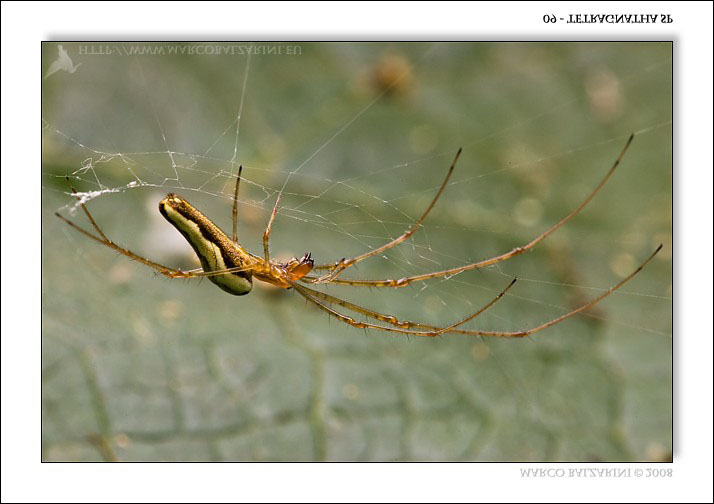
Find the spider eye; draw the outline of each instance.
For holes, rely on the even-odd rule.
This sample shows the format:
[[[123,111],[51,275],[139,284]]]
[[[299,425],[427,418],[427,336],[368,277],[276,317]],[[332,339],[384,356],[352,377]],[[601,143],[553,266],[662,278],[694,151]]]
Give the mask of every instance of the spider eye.
[[[300,263],[305,264],[307,264],[312,268],[314,264],[314,261],[312,257],[310,252],[308,252],[301,258]]]

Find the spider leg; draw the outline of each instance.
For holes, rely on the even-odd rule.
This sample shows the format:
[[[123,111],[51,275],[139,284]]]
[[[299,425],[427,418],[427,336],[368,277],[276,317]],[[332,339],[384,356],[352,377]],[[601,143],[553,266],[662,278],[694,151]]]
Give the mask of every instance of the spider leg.
[[[526,330],[510,332],[506,331],[472,330],[458,329],[458,326],[475,317],[476,314],[445,328],[435,328],[430,331],[416,331],[360,322],[338,312],[311,296],[317,291],[295,284],[293,285],[299,293],[322,309],[332,314],[343,322],[358,328],[370,327],[387,331],[426,336],[436,336],[446,332],[451,333],[492,337],[519,338],[528,336],[559,323],[595,305],[619,289],[636,275],[651,261],[662,248],[661,243],[656,250],[636,269],[626,277],[599,296],[565,314]],[[488,308],[499,299],[510,287],[513,283],[481,311],[481,312]],[[343,306],[354,309],[357,305],[345,304]],[[425,324],[421,324],[417,327],[430,328]],[[367,315],[368,310],[364,309],[364,311],[356,310]],[[392,323],[385,318],[385,322]]]
[[[267,226],[263,236],[263,241],[265,261],[269,263],[269,237],[272,226],[277,212],[278,206],[280,199],[280,194],[278,194],[276,201],[274,206]]]
[[[66,178],[67,182],[91,224],[99,236],[97,236],[56,212],[55,215],[74,229],[95,241],[108,247],[131,259],[150,267],[156,270],[160,273],[170,278],[190,278],[208,276],[250,269],[246,267],[242,268],[232,268],[225,270],[206,272],[199,270],[183,271],[160,264],[138,255],[108,239],[102,231],[74,188],[67,176]]]
[[[619,155],[607,173],[593,190],[577,207],[561,220],[523,246],[517,247],[506,253],[487,259],[466,265],[429,273],[396,279],[374,280],[345,279],[337,278],[334,272],[320,277],[306,276],[302,279],[309,283],[329,283],[344,284],[356,286],[397,287],[406,286],[413,282],[422,281],[433,278],[447,276],[485,267],[504,261],[528,251],[577,215],[595,196],[610,178],[620,163],[625,153],[629,147],[634,137],[634,132],[629,138]]]
[[[393,316],[384,314],[368,309],[345,300],[325,293],[308,288],[303,285],[298,287],[313,296],[321,299],[330,303],[337,304],[352,311],[363,314],[369,317],[403,329],[409,329],[414,327],[439,331],[443,329],[433,325],[408,321],[401,321]],[[464,323],[478,316],[489,308],[505,295],[505,293],[515,284],[516,280],[515,278],[509,285],[487,304],[468,318],[458,322],[454,327]]]
[[[344,258],[336,263],[317,265],[312,269],[319,270],[323,270],[328,269],[330,272],[320,277],[320,283],[325,283],[336,277],[345,269],[363,260],[378,254],[395,246],[403,242],[419,229],[443,192],[451,176],[462,151],[460,147],[451,164],[446,176],[437,193],[427,208],[418,220],[406,231],[401,235],[388,243],[384,245],[362,254],[349,259]]]
[[[595,305],[608,296],[620,288],[629,281],[647,265],[656,255],[663,248],[661,243],[654,252],[636,269],[626,277],[616,284],[612,286],[599,296],[565,314],[532,328],[522,331],[509,332],[495,331],[474,331],[473,333],[460,330],[454,330],[453,332],[468,334],[475,334],[492,337],[524,337],[552,326]]]
[[[343,322],[354,327],[363,329],[368,328],[378,329],[383,331],[432,337],[438,336],[444,333],[452,332],[459,326],[471,320],[482,313],[496,302],[512,287],[516,280],[514,279],[509,286],[480,310],[455,323],[443,328],[409,322],[399,322],[393,317],[368,310],[343,300],[318,292],[295,283],[292,284],[296,291],[306,299]],[[398,327],[387,326],[366,322],[357,321],[322,302],[319,298],[325,299],[329,302],[334,302],[371,317],[397,326]],[[415,330],[410,327],[419,327],[427,330]]]
[[[55,213],[55,215],[76,230],[88,237],[134,260],[152,268],[164,275],[171,278],[186,278],[198,276],[198,273],[190,272],[186,272],[165,266],[140,256],[118,245],[110,240],[102,233],[102,238],[96,236],[76,224],[58,213]],[[95,228],[101,233],[98,229],[95,223]]]
[[[565,314],[534,327],[526,330],[509,332],[505,331],[471,330],[459,329],[455,327],[448,330],[449,333],[484,336],[489,337],[519,338],[528,336],[559,323],[577,314],[586,310],[595,305],[619,289],[643,269],[655,256],[661,250],[662,246],[661,243],[656,250],[636,269],[626,277],[616,284],[612,286],[601,295],[578,307]]]
[[[236,181],[233,198],[232,215],[232,221],[233,231],[232,236],[233,242],[238,243],[237,234],[237,206],[239,187],[243,167],[240,165]]]

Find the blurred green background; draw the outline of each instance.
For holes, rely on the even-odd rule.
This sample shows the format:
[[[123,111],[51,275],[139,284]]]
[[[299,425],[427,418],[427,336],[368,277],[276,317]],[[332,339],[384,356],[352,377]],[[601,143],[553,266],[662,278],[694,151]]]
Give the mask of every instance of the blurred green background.
[[[672,46],[658,43],[391,43],[123,44],[45,43],[43,48],[42,187],[42,432],[43,460],[348,460],[613,461],[669,460],[672,446]],[[157,212],[157,203],[167,192],[178,192],[230,233],[232,176],[244,165],[239,208],[239,241],[252,252],[262,253],[261,235],[278,192],[286,182],[271,240],[272,256],[287,258],[310,251],[318,262],[334,261],[385,243],[411,225],[431,200],[458,146],[465,149],[451,182],[423,229],[408,242],[361,264],[344,277],[392,278],[466,264],[521,246],[571,210],[601,178],[633,131],[639,133],[616,175],[585,211],[530,253],[493,267],[398,289],[325,288],[328,292],[402,318],[447,325],[480,308],[518,275],[519,281],[506,297],[466,327],[510,331],[532,327],[566,312],[621,279],[662,242],[665,249],[638,277],[591,311],[521,341],[454,335],[425,339],[350,328],[308,305],[295,293],[256,285],[249,296],[233,298],[206,281],[171,281],[76,233],[53,215],[56,210],[89,228],[63,180],[66,174],[93,199],[87,204],[107,236],[137,253],[175,267],[195,268],[188,244]],[[73,65],[47,75],[63,50]]]

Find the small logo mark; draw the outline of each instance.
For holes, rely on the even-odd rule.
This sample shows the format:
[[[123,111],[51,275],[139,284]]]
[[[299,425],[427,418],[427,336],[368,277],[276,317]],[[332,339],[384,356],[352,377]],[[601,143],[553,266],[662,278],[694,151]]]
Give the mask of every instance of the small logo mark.
[[[74,65],[72,61],[67,52],[63,49],[62,45],[58,45],[59,52],[58,57],[50,66],[44,78],[47,79],[51,75],[58,71],[63,70],[69,73],[74,73],[81,63]]]

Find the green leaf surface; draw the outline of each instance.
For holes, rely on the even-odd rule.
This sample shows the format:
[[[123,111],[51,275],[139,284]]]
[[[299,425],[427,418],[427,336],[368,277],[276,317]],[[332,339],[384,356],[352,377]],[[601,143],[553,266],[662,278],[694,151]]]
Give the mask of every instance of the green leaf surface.
[[[108,53],[97,44],[61,44],[78,69],[56,72],[43,80],[42,255],[42,459],[48,461],[162,461],[187,460],[278,461],[347,460],[602,461],[667,460],[672,447],[672,46],[658,43],[248,44],[120,44]],[[520,279],[506,296],[465,328],[516,331],[553,319],[614,285],[663,242],[663,252],[631,282],[590,311],[523,340],[454,335],[426,338],[354,329],[320,311],[294,292],[256,285],[248,296],[231,297],[207,281],[170,280],[77,233],[52,215],[57,211],[90,230],[63,179],[69,175],[105,234],[135,252],[172,267],[195,268],[190,248],[157,211],[158,201],[169,192],[179,192],[230,234],[233,181],[240,163],[244,168],[239,200],[239,240],[251,253],[262,254],[262,234],[279,191],[283,194],[271,237],[271,254],[284,259],[311,251],[317,262],[332,262],[384,244],[408,228],[430,203],[458,147],[465,149],[453,177],[424,227],[405,243],[344,272],[344,278],[396,278],[468,264],[524,244],[572,210],[607,171],[632,131],[638,135],[614,177],[583,213],[527,254],[488,268],[390,290],[329,286],[323,291],[401,318],[446,326],[481,308],[515,277]],[[59,56],[58,43],[43,44],[43,71]]]

